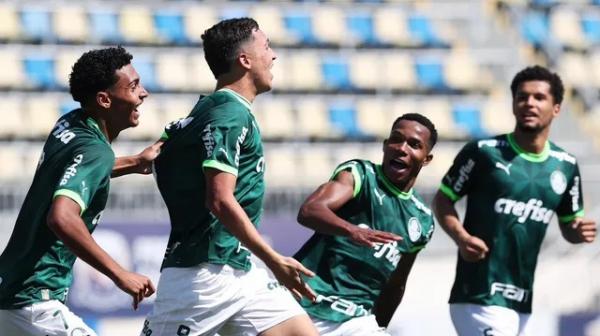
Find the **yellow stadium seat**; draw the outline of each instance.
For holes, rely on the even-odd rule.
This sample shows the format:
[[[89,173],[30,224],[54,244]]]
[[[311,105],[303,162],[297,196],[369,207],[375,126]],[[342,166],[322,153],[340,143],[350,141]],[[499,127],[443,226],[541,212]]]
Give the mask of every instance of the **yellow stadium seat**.
[[[85,42],[88,38],[89,30],[88,25],[88,21],[85,10],[82,7],[73,5],[60,5],[55,10],[53,20],[54,31],[59,40],[70,42]]]
[[[396,90],[400,90],[415,89],[417,81],[412,59],[410,55],[400,52],[391,52],[386,54],[381,58],[383,75],[381,81],[385,88]]]
[[[482,73],[476,62],[467,50],[463,48],[455,48],[445,59],[445,63],[443,68],[445,80],[451,88],[467,90],[481,88],[479,81],[482,75]]]
[[[209,6],[192,5],[184,11],[184,22],[185,32],[189,40],[197,43],[201,43],[201,35],[208,29],[218,22],[218,18],[213,8]]]
[[[389,104],[384,99],[370,98],[359,99],[356,105],[357,116],[357,120],[360,130],[370,135],[374,135],[383,138],[387,137],[392,120],[389,120],[388,113]]]
[[[55,95],[50,94],[48,95],[44,95],[28,96],[25,102],[25,115],[25,125],[27,125],[25,136],[37,138],[45,138],[50,133],[59,117],[59,98]]]
[[[579,14],[571,8],[558,6],[551,11],[549,18],[551,35],[555,37],[562,45],[574,48],[585,48],[588,44],[583,32]]]
[[[63,49],[56,55],[55,62],[55,77],[58,84],[63,87],[68,88],[69,86],[69,77],[73,66],[77,60],[81,55],[80,51],[76,51],[67,49]]]
[[[23,98],[19,96],[4,95],[0,97],[0,113],[2,113],[2,121],[0,124],[0,138],[13,138],[23,135],[23,125],[25,125],[23,118],[24,113],[23,104]]]
[[[296,150],[288,145],[283,146],[270,146],[266,148],[265,155],[266,170],[265,171],[265,180],[268,187],[281,188],[294,188],[298,186],[298,178],[300,174],[298,167],[298,154]]]
[[[514,118],[512,112],[511,99],[512,98],[502,93],[498,92],[490,95],[487,101],[483,106],[482,111],[482,126],[489,134],[497,134],[506,133],[512,131],[514,127]]]
[[[316,98],[304,98],[296,102],[297,115],[298,125],[297,123],[298,133],[302,136],[312,138],[337,138],[341,137],[341,133],[336,133],[330,124],[327,107],[326,103],[322,99]]]
[[[152,13],[148,7],[145,6],[129,5],[120,9],[119,22],[122,35],[127,42],[134,43],[140,43],[142,44],[153,43],[157,41],[157,37],[153,20]]]
[[[288,55],[289,56],[288,62],[291,84],[292,88],[296,90],[318,90],[322,88],[323,84],[323,80],[320,67],[320,60],[318,55],[313,51],[298,51]]]
[[[373,16],[374,30],[375,34],[379,40],[385,43],[397,46],[409,46],[414,45],[407,27],[407,20],[406,16],[402,10],[388,7],[386,6],[382,6],[374,12]]]
[[[349,72],[351,83],[356,87],[362,89],[377,90],[385,85],[382,80],[383,73],[382,68],[380,65],[381,59],[381,54],[374,52],[360,52],[350,56]]]
[[[451,105],[447,98],[441,97],[432,97],[418,102],[417,111],[427,117],[433,122],[441,137],[452,138],[462,137],[466,135],[466,130],[462,130],[454,123],[451,110]]]
[[[341,45],[352,41],[348,41],[349,35],[345,28],[346,26],[344,12],[340,7],[324,6],[320,6],[318,10],[312,12],[312,20],[314,33],[319,41],[336,45]]]
[[[302,172],[298,176],[297,180],[301,186],[308,188],[314,189],[320,185],[328,181],[336,165],[331,158],[331,152],[328,147],[312,145],[310,146],[304,146],[296,150],[296,153],[299,157],[299,172]]]
[[[266,5],[254,6],[250,9],[250,16],[257,21],[261,29],[269,38],[272,44],[277,45],[288,45],[295,44],[298,40],[292,35],[288,34],[284,24],[284,22],[280,7]]]
[[[0,40],[14,41],[19,39],[21,35],[21,28],[18,15],[17,10],[13,4],[7,3],[0,3]]]
[[[196,90],[203,93],[208,93],[214,91],[216,84],[216,80],[207,63],[205,59],[203,54],[199,53],[195,53],[190,55],[188,60],[190,65],[189,72],[189,77],[190,85],[191,89]]]
[[[288,99],[266,98],[256,102],[253,111],[256,112],[262,135],[266,138],[288,139],[294,137],[295,133],[295,127],[296,123],[290,101]]]
[[[163,88],[169,91],[182,91],[186,90],[190,87],[188,78],[189,74],[188,59],[186,55],[180,52],[169,52],[167,53],[161,53],[157,55],[155,59],[156,63],[156,74],[159,85]]]
[[[558,71],[560,73],[563,80],[567,85],[571,85],[577,87],[585,87],[589,85],[592,80],[591,75],[592,75],[590,66],[586,57],[578,53],[570,52],[565,52],[559,60]]]
[[[150,141],[158,139],[162,133],[165,125],[162,124],[163,118],[160,112],[159,105],[156,97],[149,96],[139,108],[140,114],[139,123],[137,127],[125,130],[119,135],[119,138],[128,139],[137,139],[150,140]]]
[[[25,81],[25,76],[22,61],[22,56],[20,52],[16,50],[3,48],[3,49],[0,53],[0,67],[2,70],[2,75],[0,75],[0,88],[23,88]]]

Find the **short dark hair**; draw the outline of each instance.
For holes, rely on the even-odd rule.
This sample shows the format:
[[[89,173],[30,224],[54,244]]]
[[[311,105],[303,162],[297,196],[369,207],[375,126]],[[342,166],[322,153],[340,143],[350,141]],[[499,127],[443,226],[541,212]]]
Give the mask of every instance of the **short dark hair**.
[[[394,121],[392,125],[393,130],[399,122],[403,120],[414,121],[419,123],[427,128],[430,132],[429,141],[430,151],[434,147],[437,142],[438,134],[434,124],[428,118],[421,114],[417,113],[406,113],[399,117]]]
[[[558,74],[551,72],[547,68],[537,65],[535,65],[524,69],[517,73],[513,79],[510,87],[513,99],[515,98],[518,87],[523,83],[529,81],[546,81],[550,86],[550,91],[556,104],[562,104],[564,93],[564,87],[561,79]]]
[[[122,46],[91,50],[83,54],[72,67],[72,71],[69,77],[69,82],[70,92],[74,100],[83,104],[94,97],[98,92],[106,89],[115,84],[118,80],[116,71],[131,63],[132,57]]]
[[[201,37],[203,41],[203,47],[206,61],[216,79],[221,75],[230,71],[231,66],[237,57],[240,45],[250,39],[254,30],[259,30],[258,22],[251,18],[234,18],[221,21],[204,32]]]

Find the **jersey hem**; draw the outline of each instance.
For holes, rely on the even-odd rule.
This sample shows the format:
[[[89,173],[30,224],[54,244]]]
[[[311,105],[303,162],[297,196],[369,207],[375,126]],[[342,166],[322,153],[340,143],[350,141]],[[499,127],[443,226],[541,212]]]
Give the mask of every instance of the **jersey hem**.
[[[340,172],[345,170],[346,169],[350,168],[350,171],[354,178],[353,198],[357,196],[359,193],[362,187],[362,181],[358,172],[355,166],[355,165],[350,164],[346,164],[342,166],[337,168],[332,175],[331,180],[333,180]]]
[[[79,194],[71,190],[65,189],[60,189],[54,192],[53,199],[54,199],[59,196],[64,196],[69,198],[76,202],[80,207],[80,216],[86,210],[86,206],[85,203]]]
[[[238,170],[230,166],[215,160],[207,160],[203,162],[202,167],[205,168],[212,168],[225,172],[229,173],[237,177],[238,175]]]

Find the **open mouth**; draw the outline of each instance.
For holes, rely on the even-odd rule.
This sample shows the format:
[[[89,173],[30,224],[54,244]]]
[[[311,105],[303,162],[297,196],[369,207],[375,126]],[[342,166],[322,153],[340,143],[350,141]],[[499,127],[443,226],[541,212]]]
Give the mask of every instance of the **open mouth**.
[[[403,161],[399,159],[395,159],[390,161],[390,167],[398,171],[404,170],[409,168],[409,166]]]

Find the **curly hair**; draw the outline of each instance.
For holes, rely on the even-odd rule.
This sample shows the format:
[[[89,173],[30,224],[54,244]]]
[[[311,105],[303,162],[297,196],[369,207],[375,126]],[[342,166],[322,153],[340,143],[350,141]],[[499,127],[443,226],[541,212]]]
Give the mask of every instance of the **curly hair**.
[[[414,121],[419,123],[424,126],[429,130],[430,134],[428,141],[430,151],[434,147],[437,142],[438,134],[437,130],[434,125],[432,121],[423,115],[418,113],[406,113],[396,119],[392,125],[392,130],[400,121],[405,120]]]
[[[74,100],[84,104],[95,96],[98,92],[106,89],[115,84],[118,80],[116,71],[131,63],[132,57],[122,46],[114,47],[101,49],[91,50],[83,54],[72,67],[72,71],[69,77],[69,82],[70,92]]]
[[[231,66],[237,57],[240,45],[252,38],[252,32],[259,29],[258,23],[253,18],[235,18],[221,21],[204,32],[201,37],[203,41],[203,47],[206,61],[216,79],[221,75],[230,71]]]
[[[543,67],[538,65],[537,65],[523,69],[517,73],[513,79],[510,87],[513,99],[515,98],[519,86],[523,83],[529,81],[546,81],[550,86],[550,90],[556,104],[562,104],[564,93],[564,87],[561,79],[558,74],[554,73]]]

